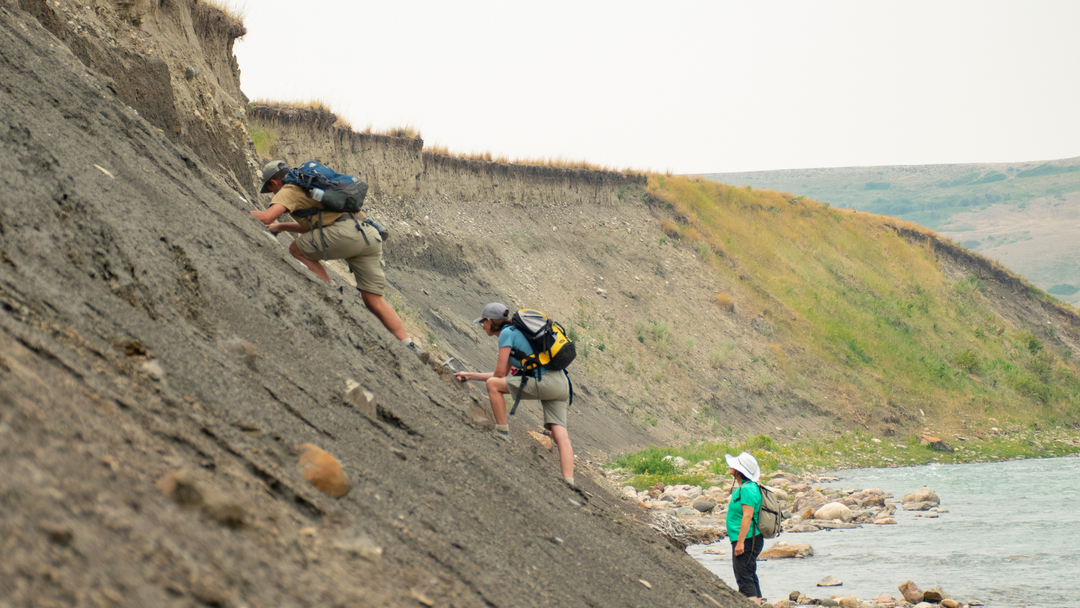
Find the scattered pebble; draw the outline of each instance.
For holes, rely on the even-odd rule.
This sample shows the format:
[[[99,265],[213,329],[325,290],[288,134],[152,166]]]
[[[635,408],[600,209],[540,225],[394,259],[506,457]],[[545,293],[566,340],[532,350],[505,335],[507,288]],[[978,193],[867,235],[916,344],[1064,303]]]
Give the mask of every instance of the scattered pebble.
[[[148,376],[155,381],[163,381],[166,375],[164,368],[157,360],[146,360],[140,367],[140,371]]]
[[[334,546],[354,556],[363,558],[374,563],[380,562],[383,554],[383,548],[379,546],[366,534],[358,530],[350,529],[333,542]]]
[[[844,583],[832,575],[829,575],[818,581],[817,586],[822,587],[840,586]]]
[[[362,414],[372,418],[377,417],[377,409],[374,393],[365,389],[352,379],[346,380],[346,391],[343,401],[345,405],[350,406],[356,409]]]

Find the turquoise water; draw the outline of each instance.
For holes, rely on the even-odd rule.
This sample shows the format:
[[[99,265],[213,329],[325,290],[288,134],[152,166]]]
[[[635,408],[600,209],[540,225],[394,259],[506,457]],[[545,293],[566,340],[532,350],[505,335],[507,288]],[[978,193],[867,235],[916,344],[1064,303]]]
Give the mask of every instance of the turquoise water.
[[[758,573],[764,595],[773,602],[785,598],[795,589],[813,597],[852,595],[865,600],[886,592],[900,599],[898,585],[910,578],[922,589],[939,588],[949,597],[965,602],[978,600],[991,607],[1062,607],[1080,605],[1080,458],[1052,458],[995,463],[847,470],[832,474],[842,479],[826,486],[863,489],[877,486],[899,498],[925,484],[937,493],[946,512],[936,519],[915,518],[914,513],[896,510],[897,525],[869,525],[856,529],[782,534],[779,539],[790,544],[809,543],[816,553],[812,558],[758,562]],[[725,556],[703,554],[704,545],[690,547],[687,552],[732,587],[737,589],[731,569],[730,543],[717,543],[711,547],[727,549]],[[830,574],[844,582],[841,587],[817,588],[816,582]]]

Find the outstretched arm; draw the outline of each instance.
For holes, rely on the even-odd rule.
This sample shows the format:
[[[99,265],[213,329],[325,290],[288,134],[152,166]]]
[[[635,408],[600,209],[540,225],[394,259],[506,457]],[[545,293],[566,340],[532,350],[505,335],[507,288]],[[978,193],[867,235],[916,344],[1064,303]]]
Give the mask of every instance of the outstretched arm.
[[[298,222],[280,222],[271,224],[267,227],[269,231],[274,234],[278,234],[281,232],[306,233],[308,231],[302,227]]]
[[[275,220],[283,214],[286,210],[285,206],[278,204],[272,204],[266,211],[251,211],[250,213],[257,219],[264,223],[264,225],[270,226]]]
[[[502,378],[508,375],[510,366],[509,364],[510,346],[500,348],[495,371],[486,373],[472,372],[460,372],[454,375],[460,381],[485,381],[493,377]]]

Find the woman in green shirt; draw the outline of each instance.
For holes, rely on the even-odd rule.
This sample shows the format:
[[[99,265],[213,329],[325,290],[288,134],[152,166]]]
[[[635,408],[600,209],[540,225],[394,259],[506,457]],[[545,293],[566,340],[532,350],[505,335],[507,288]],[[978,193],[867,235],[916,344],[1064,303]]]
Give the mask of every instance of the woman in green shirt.
[[[739,591],[751,601],[760,605],[762,601],[759,581],[756,572],[756,560],[763,548],[764,539],[757,525],[758,515],[762,501],[761,491],[757,483],[760,476],[760,468],[755,458],[747,452],[743,452],[736,457],[725,455],[729,468],[729,473],[734,477],[733,488],[727,511],[727,528],[729,539],[732,543],[733,567]]]

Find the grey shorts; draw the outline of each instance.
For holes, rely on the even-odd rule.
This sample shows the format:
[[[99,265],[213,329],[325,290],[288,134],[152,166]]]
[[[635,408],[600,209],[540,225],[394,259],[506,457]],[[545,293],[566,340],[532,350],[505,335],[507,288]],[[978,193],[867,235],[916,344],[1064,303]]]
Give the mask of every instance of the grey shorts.
[[[320,250],[322,243],[318,227],[302,234],[296,241],[298,248],[305,258],[315,261],[341,259],[346,261],[355,277],[358,289],[378,295],[383,295],[386,287],[385,275],[381,267],[382,253],[382,243],[377,230],[366,224],[359,224],[363,232],[356,230],[357,221],[347,217],[343,217],[323,230],[327,245],[325,254]]]
[[[543,375],[539,381],[534,378],[524,378],[520,376],[506,376],[506,383],[509,390],[508,398],[512,404],[523,379],[527,379],[522,394],[522,400],[531,399],[540,399],[543,408],[545,425],[557,425],[567,428],[566,422],[569,403],[569,384],[567,376],[561,371],[549,371]]]

